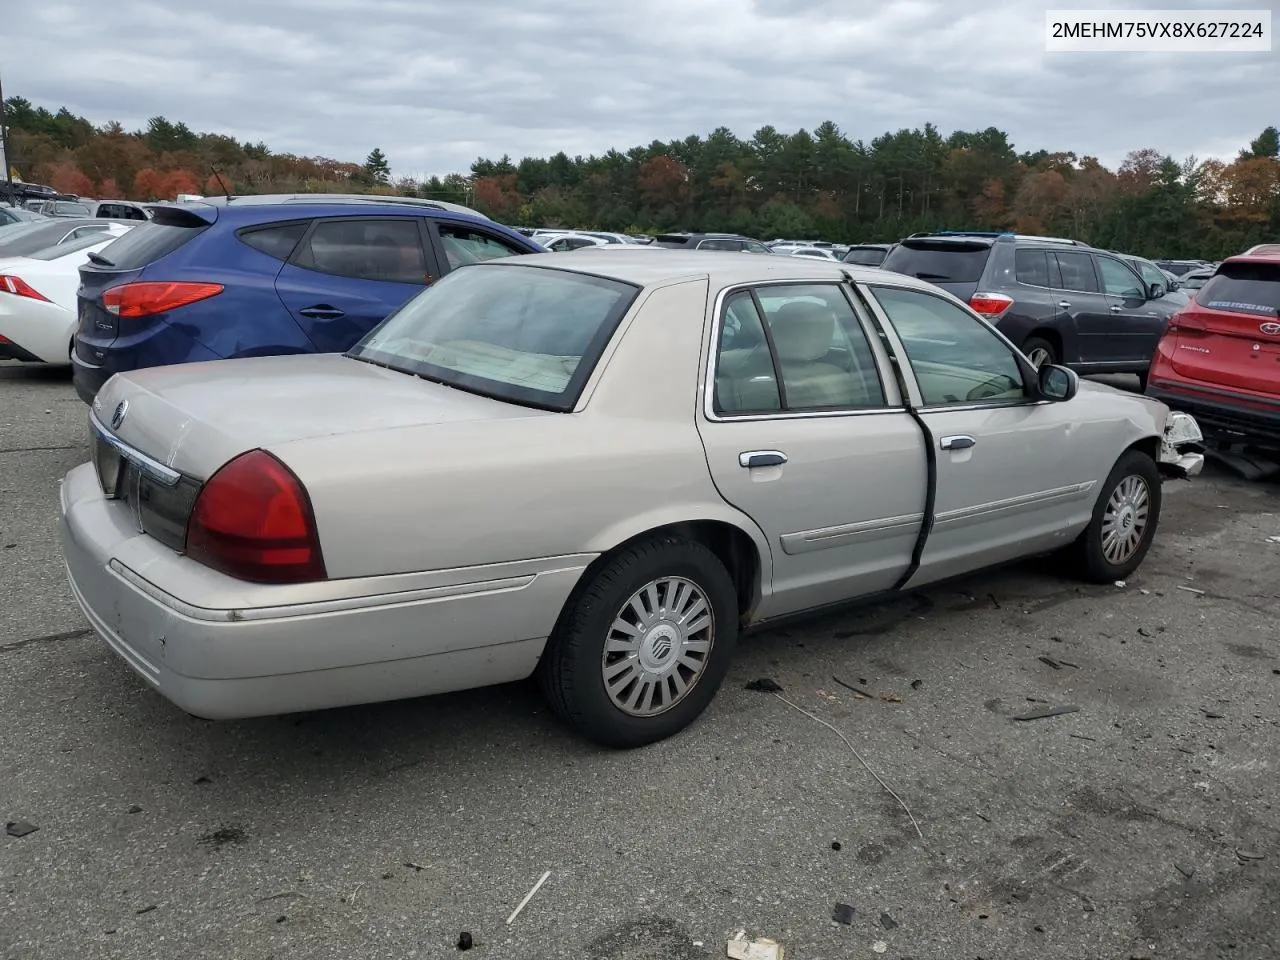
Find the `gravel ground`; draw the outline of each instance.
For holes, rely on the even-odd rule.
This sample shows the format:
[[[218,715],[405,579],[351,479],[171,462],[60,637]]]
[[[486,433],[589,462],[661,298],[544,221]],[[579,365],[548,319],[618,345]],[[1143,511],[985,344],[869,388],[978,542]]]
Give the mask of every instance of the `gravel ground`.
[[[639,752],[609,753],[581,743],[556,724],[527,684],[417,701],[247,722],[210,723],[185,716],[152,693],[90,635],[66,588],[55,536],[57,479],[86,457],[84,411],[63,374],[0,364],[0,581],[7,610],[0,628],[0,818],[39,826],[24,838],[0,835],[0,958],[422,958],[454,955],[460,931],[472,933],[475,957],[617,960],[724,957],[726,939],[740,929],[785,943],[787,958],[1264,958],[1280,954],[1280,811],[1275,810],[1280,637],[1280,506],[1276,485],[1249,485],[1219,472],[1166,486],[1165,517],[1148,562],[1124,587],[1080,586],[1041,562],[751,636],[712,709],[686,734]],[[909,809],[920,829],[834,733],[815,717],[842,731]],[[1079,711],[1037,722],[1012,719],[1029,708],[1070,703]],[[781,684],[788,702],[743,687],[765,675]],[[506,918],[545,871],[552,875],[512,925]],[[833,922],[835,903],[853,907],[851,924]]]

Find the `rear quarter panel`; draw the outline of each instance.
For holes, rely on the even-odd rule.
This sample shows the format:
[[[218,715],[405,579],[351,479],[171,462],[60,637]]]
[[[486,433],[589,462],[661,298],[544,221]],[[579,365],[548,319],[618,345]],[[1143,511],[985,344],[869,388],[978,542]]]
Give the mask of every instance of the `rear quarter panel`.
[[[699,364],[707,306],[707,281],[701,280],[646,291],[620,327],[589,385],[579,412],[534,418],[433,425],[288,443],[272,448],[303,480],[310,493],[330,577],[367,576],[458,567],[604,551],[653,527],[695,519],[721,520],[742,528],[757,544],[768,584],[768,548],[752,521],[723,502],[711,481],[694,419],[698,400]]]

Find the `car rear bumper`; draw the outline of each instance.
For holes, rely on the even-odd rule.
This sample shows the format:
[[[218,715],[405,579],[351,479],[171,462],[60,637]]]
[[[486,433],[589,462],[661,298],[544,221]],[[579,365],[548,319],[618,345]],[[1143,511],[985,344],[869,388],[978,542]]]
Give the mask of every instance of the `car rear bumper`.
[[[1227,395],[1216,397],[1193,391],[1178,390],[1168,383],[1159,383],[1148,386],[1147,395],[1164,403],[1174,409],[1187,412],[1193,416],[1207,439],[1214,441],[1249,445],[1272,450],[1280,450],[1280,402],[1270,411],[1251,406],[1247,398],[1234,399]]]
[[[60,365],[67,364],[69,347],[75,328],[75,315],[55,303],[37,301],[5,293],[0,299],[0,357]]]
[[[525,570],[519,577],[493,567],[412,576],[443,585],[388,592],[388,582],[404,578],[381,577],[317,584],[321,592],[345,594],[338,599],[226,607],[227,585],[247,597],[278,589],[242,584],[203,568],[137,531],[124,504],[104,498],[91,463],[68,473],[61,489],[61,543],[72,592],[94,630],[121,659],[166,698],[190,714],[213,720],[280,714],[434,694],[518,680],[532,673],[563,605],[591,557],[580,556],[501,566]],[[167,581],[200,582],[192,576],[209,578],[211,600],[195,595],[178,596],[159,585]]]

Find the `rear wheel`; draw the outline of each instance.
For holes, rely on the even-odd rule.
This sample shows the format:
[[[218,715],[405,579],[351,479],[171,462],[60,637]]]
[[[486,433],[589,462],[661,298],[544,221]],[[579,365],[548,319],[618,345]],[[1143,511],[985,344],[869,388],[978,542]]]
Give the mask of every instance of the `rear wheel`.
[[[1059,359],[1053,345],[1048,341],[1039,337],[1030,337],[1023,343],[1022,351],[1037,369],[1047,364],[1055,364]]]
[[[1158,525],[1162,499],[1161,475],[1152,457],[1132,449],[1119,459],[1104,484],[1089,525],[1070,549],[1078,571],[1084,578],[1096,583],[1108,583],[1126,578],[1140,566],[1151,544]]]
[[[728,670],[737,636],[737,596],[732,580],[720,559],[704,545],[672,536],[660,536],[628,546],[607,561],[580,590],[563,613],[539,667],[539,681],[551,707],[585,737],[608,747],[635,747],[667,738],[696,720],[710,702]]]

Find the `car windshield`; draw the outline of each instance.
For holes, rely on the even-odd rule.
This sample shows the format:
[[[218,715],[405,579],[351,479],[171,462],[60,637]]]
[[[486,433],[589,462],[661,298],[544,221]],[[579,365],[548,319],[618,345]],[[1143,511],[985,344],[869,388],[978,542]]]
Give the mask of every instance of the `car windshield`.
[[[347,354],[352,357],[497,399],[562,412],[571,411],[608,340],[640,290],[619,281],[563,270],[495,262],[458,268],[427,289],[381,323]]]
[[[886,251],[876,248],[853,248],[846,253],[844,261],[858,265],[879,266],[885,258]]]
[[[881,265],[884,269],[925,280],[961,283],[977,281],[981,276],[991,251],[990,245],[975,242],[911,240],[900,244],[885,257]]]
[[[1255,314],[1269,316],[1280,315],[1280,263],[1223,263],[1212,278],[1199,291],[1195,301],[1203,307],[1228,312]]]

